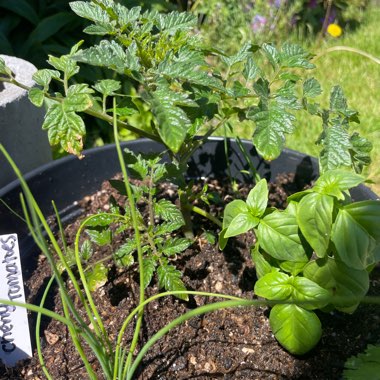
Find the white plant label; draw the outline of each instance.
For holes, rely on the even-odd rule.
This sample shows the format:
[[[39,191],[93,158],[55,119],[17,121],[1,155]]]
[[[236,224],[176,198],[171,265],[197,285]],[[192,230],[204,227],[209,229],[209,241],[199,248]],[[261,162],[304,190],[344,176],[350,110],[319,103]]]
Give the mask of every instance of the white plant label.
[[[0,360],[7,366],[14,366],[20,360],[31,357],[32,355],[29,327],[27,315],[27,310],[23,307],[18,307],[6,305],[0,302]],[[16,233],[15,234],[0,235],[0,299],[20,302],[25,303],[25,298],[18,241]]]

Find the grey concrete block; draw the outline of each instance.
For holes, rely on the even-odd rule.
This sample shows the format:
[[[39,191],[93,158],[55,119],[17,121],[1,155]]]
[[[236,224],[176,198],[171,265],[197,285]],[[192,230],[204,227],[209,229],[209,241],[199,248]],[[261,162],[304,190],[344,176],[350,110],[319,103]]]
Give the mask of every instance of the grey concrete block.
[[[27,91],[8,83],[2,83],[2,87],[0,87],[0,141],[17,164],[22,173],[26,173],[52,159],[51,150],[48,142],[47,133],[41,129],[45,112],[44,108],[37,108],[29,101]],[[0,55],[4,60],[6,64],[13,72],[17,81],[29,87],[33,86],[34,82],[32,76],[37,69],[30,63],[21,59],[4,55]],[[4,186],[16,178],[12,170],[9,166],[4,157],[0,154],[0,188]]]

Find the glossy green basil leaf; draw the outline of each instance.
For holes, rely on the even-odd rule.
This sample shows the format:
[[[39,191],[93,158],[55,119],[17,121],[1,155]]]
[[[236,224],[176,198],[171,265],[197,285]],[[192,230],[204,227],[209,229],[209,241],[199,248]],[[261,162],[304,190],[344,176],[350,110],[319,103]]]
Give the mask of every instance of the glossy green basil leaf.
[[[369,265],[374,264],[377,260],[377,245],[376,241],[351,214],[349,209],[344,208],[339,210],[337,217],[333,226],[331,239],[335,245],[338,257],[342,261],[349,267],[357,269],[366,269]]]
[[[272,272],[273,271],[278,271],[278,268],[273,267],[268,259],[270,259],[270,257],[267,259],[264,254],[261,253],[259,249],[259,245],[257,243],[251,250],[251,256],[254,263],[257,276],[259,279],[267,274]]]
[[[238,214],[243,213],[248,211],[248,208],[246,203],[242,200],[235,200],[227,204],[224,210],[223,221],[223,228],[227,228],[230,224],[231,222]]]
[[[276,338],[283,347],[293,354],[298,355],[304,354],[311,350],[318,342],[322,334],[322,330],[320,321],[315,313],[293,304],[280,304],[274,306],[271,310],[269,319],[271,328]]]
[[[354,173],[347,171],[337,169],[325,172],[316,182],[314,187],[314,191],[324,194],[333,196],[343,201],[344,197],[342,192],[352,188],[365,181],[363,177]]]
[[[332,258],[328,258],[324,259],[318,259],[307,264],[303,271],[303,275],[331,292],[332,297],[330,302],[338,309],[347,311],[347,308],[352,308],[351,312],[356,308],[362,297],[365,296],[369,288],[369,275],[366,269],[359,270],[351,268],[343,263]]]
[[[265,178],[261,179],[249,193],[246,202],[248,206],[249,212],[253,215],[257,217],[261,217],[264,213],[267,207],[268,201],[268,186]]]
[[[320,308],[328,304],[330,297],[330,293],[316,283],[305,277],[291,276],[281,272],[272,272],[263,276],[256,282],[254,290],[257,295],[267,299],[281,301],[290,300],[299,303],[303,303],[301,306],[306,309],[313,309]]]
[[[298,224],[296,218],[296,206],[291,203],[285,211],[277,211],[277,210],[261,219],[257,232],[258,241],[262,249],[276,259],[290,261],[304,261],[307,256],[300,240]]]
[[[306,258],[302,261],[279,261],[278,264],[281,269],[286,272],[291,274],[291,275],[295,276],[302,272],[303,269],[309,260],[307,256],[304,257]]]
[[[225,238],[227,238],[238,235],[242,234],[257,226],[260,220],[260,219],[254,216],[249,212],[245,212],[239,214],[232,220],[227,229],[224,235]]]
[[[265,298],[269,300],[274,300],[281,301],[290,299],[293,291],[293,287],[290,280],[290,276],[284,273],[280,272],[271,272],[266,274],[258,280],[255,284],[254,291],[257,296]]]
[[[365,201],[357,202],[344,206],[344,210],[349,213],[352,218],[361,226],[366,230],[368,234],[380,245],[380,201],[376,200],[369,200]]]
[[[332,222],[334,205],[334,199],[328,195],[316,193],[310,193],[302,198],[297,207],[297,221],[300,229],[303,235],[306,239],[317,255],[319,257],[323,257],[326,255],[329,244],[332,226]]]
[[[326,306],[329,302],[331,295],[329,291],[320,286],[315,282],[305,277],[299,276],[295,277],[291,276],[291,283],[293,287],[293,291],[291,297],[294,302],[298,302],[303,303],[302,307],[308,310],[318,309]]]

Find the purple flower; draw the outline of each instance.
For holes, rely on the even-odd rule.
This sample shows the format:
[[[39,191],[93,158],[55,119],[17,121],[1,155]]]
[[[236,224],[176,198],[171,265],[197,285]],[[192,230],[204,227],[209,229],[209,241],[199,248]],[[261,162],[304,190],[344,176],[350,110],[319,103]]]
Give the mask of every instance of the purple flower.
[[[267,21],[266,17],[259,15],[255,15],[251,23],[251,27],[253,31],[258,32],[262,31],[264,28],[267,22]]]
[[[281,7],[283,1],[281,0],[270,0],[270,4],[274,6],[274,7],[278,9],[279,8]],[[284,0],[285,3],[286,0]]]
[[[308,6],[310,8],[316,8],[318,4],[317,5],[317,0],[310,0]]]

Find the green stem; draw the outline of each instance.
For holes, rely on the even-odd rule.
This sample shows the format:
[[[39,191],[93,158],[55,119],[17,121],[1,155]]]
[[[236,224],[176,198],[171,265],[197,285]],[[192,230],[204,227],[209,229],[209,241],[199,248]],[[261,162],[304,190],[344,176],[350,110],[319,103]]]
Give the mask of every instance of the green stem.
[[[39,313],[37,313],[36,328],[35,334],[36,346],[38,356],[41,367],[45,375],[48,380],[53,380],[53,379],[50,375],[46,367],[42,353],[41,346],[40,335],[41,319],[42,315],[39,311]],[[54,274],[50,279],[46,287],[44,292],[40,303],[40,307],[43,308],[44,305],[49,291],[55,279],[55,278]]]
[[[222,226],[223,226],[221,221],[208,212],[198,207],[193,205],[189,205],[189,209],[194,212],[197,213],[202,216],[205,217],[211,221],[219,227],[222,228]]]
[[[167,292],[159,293],[149,298],[135,308],[131,312],[125,320],[119,332],[116,345],[115,356],[115,363],[120,362],[120,358],[121,342],[124,335],[126,329],[133,318],[136,314],[140,312],[145,306],[156,299],[172,295],[186,294],[191,295],[196,295],[212,297],[217,297],[232,300],[245,300],[238,297],[228,295],[213,293],[194,291],[169,291]],[[117,380],[117,369],[115,365],[114,376],[113,380]]]
[[[136,243],[137,243],[137,251],[139,270],[139,304],[143,303],[145,298],[143,254],[142,249],[138,218],[136,208],[134,197],[129,181],[129,177],[127,172],[125,163],[118,136],[118,128],[116,112],[116,99],[113,97],[113,109],[114,113],[113,118],[113,128],[116,147],[118,157],[124,180],[125,187],[128,197],[129,204],[131,212],[132,222],[134,230]],[[128,369],[132,360],[133,353],[137,344],[143,318],[143,309],[141,309],[138,315],[134,333],[127,359],[125,370],[129,370]],[[118,362],[115,362],[115,366],[117,366]]]
[[[369,59],[378,64],[380,64],[380,59],[362,50],[355,48],[344,46],[336,46],[329,48],[325,49],[322,53],[317,54],[313,59],[313,61],[315,61],[319,59],[323,56],[331,52],[340,51],[345,51],[354,53],[365,57]]]
[[[96,374],[94,372],[89,362],[88,361],[86,354],[84,352],[82,345],[78,336],[78,331],[74,328],[76,327],[68,326],[69,333],[74,346],[80,357],[86,369],[87,374],[89,375],[90,379],[95,380],[97,380]],[[70,319],[70,316],[68,307],[64,296],[62,296],[62,289],[60,289],[61,298],[64,314],[67,319]]]
[[[149,340],[142,348],[133,363],[127,376],[126,380],[131,380],[137,368],[147,351],[160,339],[173,328],[195,316],[201,315],[207,313],[220,309],[224,309],[230,307],[252,306],[255,305],[257,306],[265,304],[263,301],[253,300],[235,300],[218,302],[211,304],[199,307],[186,313],[172,321],[161,329],[155,334]]]

